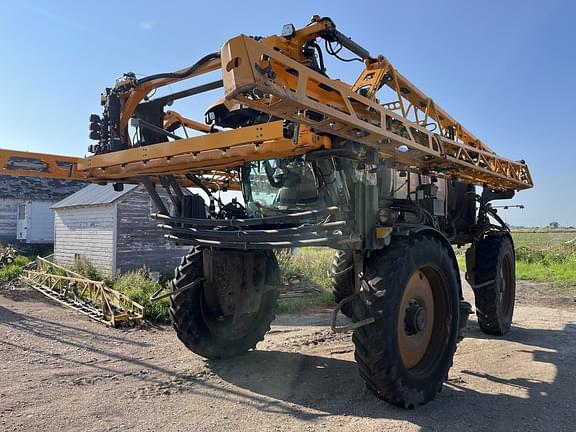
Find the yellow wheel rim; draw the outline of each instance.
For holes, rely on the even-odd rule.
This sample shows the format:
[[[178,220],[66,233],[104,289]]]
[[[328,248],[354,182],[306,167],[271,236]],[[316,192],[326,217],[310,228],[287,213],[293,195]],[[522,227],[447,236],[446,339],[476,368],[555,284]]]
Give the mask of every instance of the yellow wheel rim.
[[[425,355],[429,347],[432,336],[432,332],[434,325],[434,298],[431,284],[424,272],[418,270],[410,278],[405,288],[400,305],[397,330],[400,355],[405,368],[410,369],[418,365]]]

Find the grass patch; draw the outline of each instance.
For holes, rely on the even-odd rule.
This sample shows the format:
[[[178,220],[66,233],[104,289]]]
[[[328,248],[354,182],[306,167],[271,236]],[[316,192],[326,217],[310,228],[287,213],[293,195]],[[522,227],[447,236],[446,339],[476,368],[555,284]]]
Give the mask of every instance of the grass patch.
[[[512,234],[516,248],[524,247],[533,250],[548,250],[567,245],[568,246],[576,243],[576,230],[550,230],[546,231],[513,231]]]
[[[299,313],[312,310],[318,308],[322,308],[334,305],[334,298],[332,292],[322,292],[316,295],[308,297],[289,299],[279,299],[277,306],[277,313]]]
[[[334,252],[333,250],[325,248],[300,248],[294,255],[278,254],[278,261],[280,266],[282,282],[283,286],[289,285],[297,280],[299,285],[303,287],[310,287],[317,291],[317,294],[301,298],[287,299],[279,299],[277,311],[280,313],[295,313],[321,307],[330,306],[334,304],[330,278],[330,274]]]
[[[517,278],[531,280],[553,282],[559,284],[576,286],[576,231],[556,230],[530,232],[512,232],[515,244],[517,261],[516,266]]]
[[[531,261],[518,259],[516,265],[516,270],[517,278],[538,281],[550,281],[566,285],[576,286],[576,255],[571,255],[562,260],[552,259],[544,259],[540,261]]]
[[[19,278],[22,272],[24,266],[30,263],[31,261],[27,256],[18,255],[11,264],[9,264],[0,268],[0,282],[6,282],[15,280]]]
[[[118,277],[114,283],[112,288],[125,294],[132,300],[144,306],[145,314],[145,318],[157,322],[170,322],[169,309],[169,304],[168,299],[163,299],[156,301],[150,301],[150,297],[159,289],[160,285],[159,283],[149,278],[149,271],[145,268],[125,273]]]
[[[84,258],[79,258],[75,263],[75,264],[71,270],[77,273],[82,275],[87,278],[93,280],[100,281],[104,280],[101,274],[98,270],[88,259]]]
[[[304,248],[298,249],[295,254],[290,256],[288,255],[279,254],[278,259],[282,275],[283,281],[293,278],[297,278],[301,277],[321,288],[328,291],[331,289],[330,274],[334,252],[333,250],[325,248]]]
[[[307,297],[290,299],[279,299],[277,309],[277,313],[296,313],[332,305],[334,301],[331,289],[330,272],[334,251],[322,248],[306,248],[298,250],[295,255],[279,254],[278,259],[281,271],[282,284],[286,286],[298,280],[298,287],[313,287],[318,293]],[[148,299],[161,285],[150,279],[146,268],[119,275],[111,287],[126,294],[130,299],[143,305],[147,319],[158,322],[170,322],[168,309],[169,305],[168,299],[152,302]],[[90,267],[86,271],[91,272]]]

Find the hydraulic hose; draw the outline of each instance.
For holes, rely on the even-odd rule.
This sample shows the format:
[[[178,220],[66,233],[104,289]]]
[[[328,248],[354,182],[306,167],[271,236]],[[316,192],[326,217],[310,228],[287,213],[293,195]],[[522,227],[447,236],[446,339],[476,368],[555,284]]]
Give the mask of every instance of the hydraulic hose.
[[[152,75],[136,80],[135,85],[138,86],[144,83],[154,80],[159,79],[163,79],[167,78],[182,79],[194,73],[198,69],[206,63],[210,61],[221,57],[219,52],[213,52],[203,57],[197,62],[195,64],[184,70],[179,72],[163,73]]]

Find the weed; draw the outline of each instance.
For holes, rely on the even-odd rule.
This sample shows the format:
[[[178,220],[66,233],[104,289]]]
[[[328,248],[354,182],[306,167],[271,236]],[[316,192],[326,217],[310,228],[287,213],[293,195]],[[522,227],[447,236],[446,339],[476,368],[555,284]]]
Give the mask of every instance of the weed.
[[[293,281],[298,280],[298,286],[311,287],[316,293],[312,295],[300,298],[288,299],[281,299],[278,303],[278,312],[283,313],[294,313],[319,307],[333,305],[334,301],[331,288],[330,273],[334,251],[327,248],[304,248],[296,250],[293,254],[281,253],[277,255],[281,271],[282,285],[290,285]]]
[[[159,284],[148,277],[148,269],[143,268],[137,270],[128,272],[123,274],[117,278],[113,285],[114,289],[127,295],[132,300],[144,306],[146,318],[152,321],[161,322],[167,322],[170,320],[169,313],[169,304],[167,298],[153,302],[149,299],[160,286]]]
[[[5,282],[15,280],[19,278],[22,272],[23,267],[27,265],[31,261],[27,256],[18,255],[11,264],[6,265],[0,268],[0,281]]]
[[[89,279],[93,280],[97,280],[99,281],[104,279],[98,270],[87,258],[81,258],[76,261],[74,266],[71,270],[80,274]]]

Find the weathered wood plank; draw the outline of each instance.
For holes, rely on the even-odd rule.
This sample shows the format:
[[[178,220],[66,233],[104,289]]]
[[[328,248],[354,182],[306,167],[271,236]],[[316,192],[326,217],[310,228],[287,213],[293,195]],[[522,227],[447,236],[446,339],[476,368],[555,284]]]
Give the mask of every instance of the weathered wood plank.
[[[103,206],[75,207],[57,209],[55,216],[55,235],[54,256],[57,263],[68,266],[73,266],[80,257],[89,260],[104,276],[112,276],[113,272],[114,216],[114,205],[104,205]]]
[[[158,222],[150,217],[151,213],[156,211],[148,195],[143,188],[139,187],[130,192],[118,203],[117,218],[117,241],[116,262],[118,271],[125,271],[145,266],[154,271],[171,272],[189,248],[176,246],[163,237],[163,232],[157,228]],[[166,195],[163,191],[159,191],[160,195],[168,202]]]

